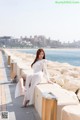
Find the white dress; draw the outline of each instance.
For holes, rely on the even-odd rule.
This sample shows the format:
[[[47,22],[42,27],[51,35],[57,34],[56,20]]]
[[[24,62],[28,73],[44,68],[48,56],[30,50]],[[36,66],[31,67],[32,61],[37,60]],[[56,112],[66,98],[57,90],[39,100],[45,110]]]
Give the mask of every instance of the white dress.
[[[24,96],[26,100],[30,100],[29,105],[34,104],[34,89],[36,85],[40,83],[44,83],[48,81],[49,79],[49,75],[47,71],[47,60],[43,59],[42,60],[38,60],[37,62],[33,64],[32,69],[34,71],[29,72],[31,73],[26,73],[26,87],[25,85],[26,90],[25,93],[22,93],[20,85],[20,82],[17,83],[16,88],[15,94],[15,98],[24,94]],[[31,86],[28,85],[31,83]]]
[[[28,100],[29,100],[29,105],[34,104],[34,89],[37,84],[41,83],[45,83],[46,81],[46,84],[49,79],[49,76],[47,70],[47,65],[46,67],[47,63],[47,60],[43,59],[42,60],[38,60],[37,62],[33,64],[32,69],[33,69],[33,73],[29,75],[27,75],[26,82],[26,86],[25,99]],[[31,83],[31,86],[28,85]]]

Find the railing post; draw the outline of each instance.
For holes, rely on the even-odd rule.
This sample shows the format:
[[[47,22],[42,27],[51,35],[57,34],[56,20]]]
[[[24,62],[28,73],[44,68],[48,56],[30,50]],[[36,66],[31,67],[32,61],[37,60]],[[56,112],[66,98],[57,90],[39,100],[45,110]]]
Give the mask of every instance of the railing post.
[[[43,93],[42,104],[42,120],[57,120],[57,100],[55,96],[51,93],[45,93],[44,95]]]
[[[8,57],[8,65],[10,65],[10,54]]]

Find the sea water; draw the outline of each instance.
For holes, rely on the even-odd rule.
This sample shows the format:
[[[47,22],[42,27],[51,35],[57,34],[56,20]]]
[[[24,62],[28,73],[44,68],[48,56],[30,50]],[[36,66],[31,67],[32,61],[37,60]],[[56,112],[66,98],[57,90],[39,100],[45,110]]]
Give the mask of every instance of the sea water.
[[[80,66],[80,49],[44,49],[46,55],[46,59],[53,61],[61,62],[62,63],[68,63],[75,66]],[[36,54],[37,49],[26,49],[24,50],[23,48],[22,50],[18,50],[21,52],[33,54]]]

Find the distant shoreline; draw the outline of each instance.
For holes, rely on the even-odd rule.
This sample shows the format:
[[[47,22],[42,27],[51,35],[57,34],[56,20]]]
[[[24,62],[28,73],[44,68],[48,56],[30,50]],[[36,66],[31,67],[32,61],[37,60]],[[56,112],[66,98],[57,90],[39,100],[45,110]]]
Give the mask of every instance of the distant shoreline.
[[[80,66],[80,58],[79,53],[80,55],[80,49],[61,49],[57,48],[59,49],[55,49],[51,48],[53,49],[45,48],[44,49],[44,50],[46,54],[46,59],[50,60],[51,61],[56,61],[62,63],[68,63],[75,66]],[[7,50],[13,53],[13,52],[16,53],[18,52],[24,54],[22,53],[28,54],[32,54],[32,55],[36,54],[37,49],[36,48],[34,49],[4,49]]]
[[[80,50],[80,48],[42,48],[41,46],[42,49],[47,50]],[[11,50],[36,50],[40,48],[6,48],[4,49]],[[0,48],[3,49],[5,48]]]

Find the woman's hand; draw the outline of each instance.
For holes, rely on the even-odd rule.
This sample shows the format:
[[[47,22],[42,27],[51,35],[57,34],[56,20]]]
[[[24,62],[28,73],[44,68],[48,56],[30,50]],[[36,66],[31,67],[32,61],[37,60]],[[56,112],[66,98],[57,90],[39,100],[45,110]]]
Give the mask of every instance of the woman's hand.
[[[54,83],[50,80],[48,80],[49,85],[50,84],[52,84]]]

